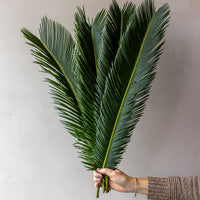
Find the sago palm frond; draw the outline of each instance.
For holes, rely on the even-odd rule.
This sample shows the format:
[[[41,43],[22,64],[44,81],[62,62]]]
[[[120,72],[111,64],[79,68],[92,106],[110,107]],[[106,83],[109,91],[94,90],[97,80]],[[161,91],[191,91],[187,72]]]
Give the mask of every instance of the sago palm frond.
[[[95,115],[96,121],[98,120],[99,116],[99,108],[102,96],[103,96],[105,85],[106,78],[108,74],[108,73],[112,67],[116,54],[118,50],[121,39],[123,34],[126,32],[127,28],[131,21],[131,18],[134,18],[135,10],[135,6],[132,2],[124,4],[123,8],[121,9],[120,10],[119,6],[115,0],[113,0],[113,2],[110,6],[108,12],[104,31],[102,35],[102,47],[100,51],[100,60],[99,58],[97,68],[98,68],[97,87],[97,92],[95,98],[95,108],[96,106],[95,112],[96,110]]]
[[[77,63],[76,65],[74,50],[75,52],[75,44],[70,34],[63,26],[56,22],[44,17],[41,22],[39,31],[40,35],[40,39],[24,28],[22,31],[25,37],[29,40],[28,44],[35,48],[31,50],[31,51],[35,58],[35,63],[39,64],[44,72],[49,74],[53,77],[44,79],[50,84],[50,91],[53,97],[57,109],[62,120],[61,121],[67,129],[77,140],[75,144],[77,148],[81,150],[80,152],[81,156],[86,162],[86,167],[90,168],[93,164],[93,157],[89,154],[91,154],[91,150],[94,145],[91,140],[91,136],[88,130],[85,126],[84,115],[79,99],[80,93],[76,84],[78,80],[77,73]]]
[[[84,159],[83,163],[87,166],[88,165],[88,169],[92,169],[91,167],[94,165],[93,156],[95,144],[96,130],[94,114],[94,101],[95,87],[97,75],[97,59],[98,59],[101,42],[100,37],[101,39],[102,30],[104,26],[105,18],[105,10],[100,11],[91,25],[89,21],[87,21],[85,13],[84,8],[82,9],[78,6],[78,11],[75,15],[75,35],[76,41],[75,50],[76,70],[76,74],[77,80],[76,84],[78,92],[78,97],[80,105],[82,112],[84,127],[87,133],[85,136],[90,143],[90,147],[88,146],[83,148],[82,141],[78,141],[75,143],[75,147],[80,148],[80,152],[81,156],[80,157]]]
[[[91,22],[87,19],[84,8],[78,7],[78,11],[75,14],[75,42],[70,34],[63,26],[56,22],[45,17],[42,19],[39,31],[40,39],[25,28],[21,30],[24,35],[28,40],[27,44],[33,47],[31,51],[35,58],[34,62],[40,65],[43,71],[49,75],[46,79],[50,86],[50,90],[63,124],[70,134],[76,138],[74,145],[79,150],[79,155],[85,167],[90,170],[94,170],[105,167],[115,169],[120,162],[127,145],[131,138],[132,132],[143,113],[145,103],[149,96],[151,84],[155,76],[157,63],[162,52],[164,34],[169,20],[169,8],[166,3],[156,11],[153,0],[145,0],[137,9],[132,2],[124,4],[122,8],[113,0],[108,10],[102,9]],[[109,192],[108,177],[104,176],[102,180],[103,191]],[[97,198],[99,195],[99,186],[97,189]]]
[[[105,10],[103,10],[97,15],[92,26],[86,19],[85,13],[84,9],[78,7],[78,11],[75,15],[75,28],[76,48],[76,52],[75,59],[76,57],[77,75],[77,83],[78,91],[79,95],[78,96],[83,114],[84,118],[85,125],[88,131],[90,131],[90,139],[95,145],[95,136],[96,130],[94,118],[94,101],[95,87],[97,75],[97,58],[99,55],[100,46],[101,42],[100,38],[101,38],[102,29],[105,17]]]
[[[135,17],[128,29],[126,33],[122,38],[114,63],[106,79],[104,92],[101,100],[101,104],[99,110],[100,113],[96,138],[95,161],[96,166],[114,168],[119,162],[125,146],[128,142],[131,130],[134,128],[142,113],[145,101],[148,96],[150,85],[155,75],[154,71],[159,57],[162,51],[161,49],[163,42],[159,43],[163,37],[168,20],[167,16],[169,11],[167,5],[165,5],[156,12],[154,6],[151,1],[145,1],[137,10]],[[102,146],[107,147],[109,148],[102,148]]]
[[[154,72],[157,62],[162,51],[163,42],[161,42],[168,23],[169,8],[166,4],[163,6],[156,12],[153,3],[150,1],[145,1],[137,10],[135,17],[127,31],[123,36],[111,70],[108,75],[106,80],[105,87],[99,110],[99,117],[96,137],[95,158],[95,167],[99,167],[104,168],[105,167],[114,169],[120,161],[127,145],[130,139],[131,133],[139,120],[144,110],[145,102],[149,95],[150,84],[155,76],[155,72]]]

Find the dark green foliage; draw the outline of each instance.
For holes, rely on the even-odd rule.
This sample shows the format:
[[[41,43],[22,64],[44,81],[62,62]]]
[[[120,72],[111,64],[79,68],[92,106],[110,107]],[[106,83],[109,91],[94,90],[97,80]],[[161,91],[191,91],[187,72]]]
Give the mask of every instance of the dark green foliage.
[[[158,58],[161,52],[162,43],[160,43],[168,21],[168,7],[166,4],[156,12],[153,3],[150,1],[145,1],[137,10],[136,14],[127,31],[122,37],[120,45],[115,58],[114,63],[106,80],[104,93],[99,110],[99,119],[97,122],[98,126],[96,136],[95,161],[96,167],[98,166],[110,168],[115,168],[120,161],[126,146],[130,140],[131,132],[135,126],[143,112],[145,102],[148,96],[150,85],[155,75],[154,69],[155,69]]]
[[[90,21],[86,19],[85,11],[79,7],[77,13],[75,13],[75,42],[71,35],[63,26],[56,22],[45,17],[42,19],[39,31],[40,37],[39,39],[24,27],[21,31],[28,40],[27,44],[31,45],[34,48],[30,51],[35,58],[35,63],[39,64],[44,72],[50,75],[45,80],[50,84],[50,92],[54,101],[64,126],[76,139],[74,146],[78,149],[80,158],[87,169],[92,170],[105,167],[115,169],[121,160],[131,136],[132,132],[143,113],[145,103],[149,96],[151,84],[155,76],[155,69],[159,58],[162,52],[162,47],[165,41],[162,41],[169,19],[169,6],[166,4],[156,11],[154,4],[152,0],[145,0],[137,9],[133,3],[125,3],[122,9],[118,6],[117,2],[114,0],[109,8],[108,12],[104,9],[99,12],[94,20]],[[105,176],[102,183],[103,191],[109,192],[108,181],[108,177]]]

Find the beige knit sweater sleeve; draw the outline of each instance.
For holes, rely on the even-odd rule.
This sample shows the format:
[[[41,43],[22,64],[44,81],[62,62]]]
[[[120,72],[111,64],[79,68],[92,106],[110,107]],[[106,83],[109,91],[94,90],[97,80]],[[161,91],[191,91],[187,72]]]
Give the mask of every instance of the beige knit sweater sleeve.
[[[173,176],[161,178],[162,177],[150,177],[149,175],[148,180],[148,200],[200,200],[200,176],[195,176],[183,177]]]

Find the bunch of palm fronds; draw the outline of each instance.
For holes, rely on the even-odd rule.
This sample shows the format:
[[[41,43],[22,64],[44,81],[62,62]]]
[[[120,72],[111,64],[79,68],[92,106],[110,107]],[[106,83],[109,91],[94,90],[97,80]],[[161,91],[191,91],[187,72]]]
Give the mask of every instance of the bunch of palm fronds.
[[[159,58],[162,52],[163,41],[162,41],[169,19],[169,9],[166,3],[161,8],[156,11],[152,0],[145,0],[137,9],[133,3],[125,3],[122,9],[118,6],[117,2],[114,0],[107,11],[104,9],[99,12],[93,21],[86,20],[85,10],[78,7],[78,11],[75,15],[75,42],[70,33],[60,24],[54,21],[44,17],[41,22],[39,31],[40,35],[40,39],[25,28],[21,30],[24,35],[30,42],[26,42],[34,48],[30,51],[35,58],[34,62],[40,65],[43,72],[51,75],[44,80],[50,84],[50,90],[63,124],[66,128],[76,139],[74,146],[78,149],[80,157],[86,168],[90,170],[94,170],[105,167],[113,169],[120,163],[123,154],[131,136],[132,131],[141,117],[147,99],[149,95],[150,85],[155,76],[155,69]],[[109,191],[108,181],[108,177],[105,176],[101,184],[104,191]],[[97,198],[99,193],[99,186],[97,192]]]

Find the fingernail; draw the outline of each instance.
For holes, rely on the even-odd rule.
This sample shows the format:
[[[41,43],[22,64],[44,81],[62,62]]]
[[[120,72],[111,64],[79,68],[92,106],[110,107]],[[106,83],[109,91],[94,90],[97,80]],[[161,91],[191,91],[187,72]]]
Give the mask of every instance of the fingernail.
[[[102,178],[102,175],[98,175],[98,178]]]
[[[97,171],[101,171],[101,168],[97,168]]]
[[[97,182],[100,182],[100,179],[97,179]]]

